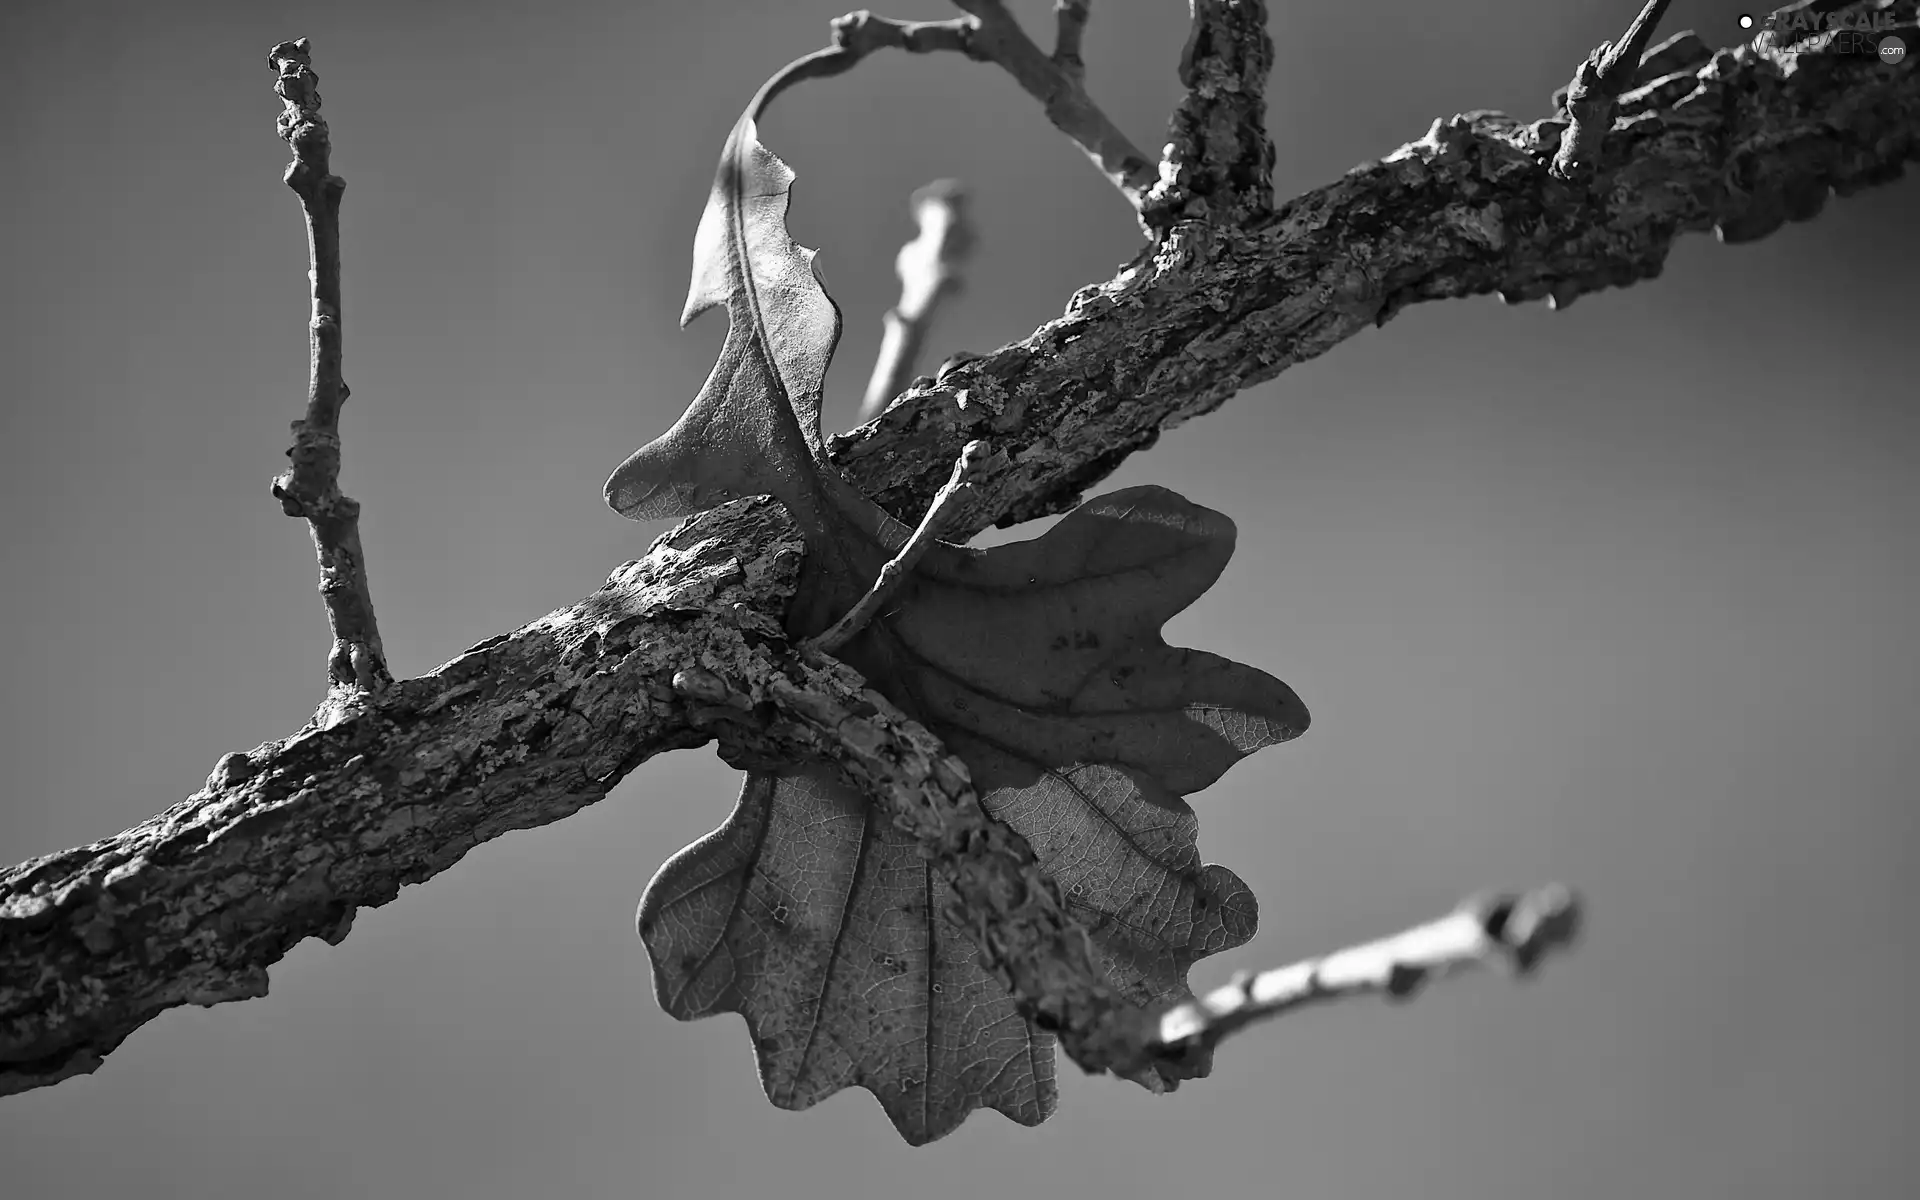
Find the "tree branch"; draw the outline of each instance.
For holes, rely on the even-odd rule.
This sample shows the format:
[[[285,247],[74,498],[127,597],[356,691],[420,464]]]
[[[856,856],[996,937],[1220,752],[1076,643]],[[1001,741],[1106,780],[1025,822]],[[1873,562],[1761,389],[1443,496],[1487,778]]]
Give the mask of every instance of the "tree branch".
[[[1144,1052],[1166,1055],[1209,1052],[1225,1037],[1253,1023],[1313,1004],[1373,994],[1407,1000],[1430,981],[1475,967],[1501,966],[1520,976],[1529,975],[1552,952],[1571,944],[1579,932],[1581,912],[1577,897],[1563,887],[1551,886],[1522,895],[1501,895],[1467,902],[1446,917],[1386,938],[1260,974],[1242,973],[1226,986],[1160,1013],[1154,1036]]]
[[[308,229],[312,310],[310,326],[310,380],[305,415],[292,423],[291,468],[276,479],[272,489],[287,514],[308,519],[321,570],[320,588],[334,639],[328,662],[329,691],[321,712],[332,721],[392,684],[372,604],[358,522],[360,504],[341,493],[338,484],[340,458],[339,413],[350,392],[342,377],[342,295],[340,273],[339,208],[346,182],[330,172],[330,134],[319,112],[321,100],[306,38],[275,45],[267,60],[277,77],[275,91],[286,105],[276,125],[295,155],[283,178],[301,199]]]
[[[1574,179],[1590,169],[1599,151],[1599,144],[1610,128],[1615,102],[1633,79],[1669,0],[1648,0],[1618,43],[1604,42],[1582,62],[1566,92],[1565,108],[1570,124],[1565,132],[1550,170],[1559,179]]]
[[[1182,220],[1212,220],[1245,225],[1271,212],[1274,147],[1265,130],[1265,87],[1275,58],[1264,0],[1190,0],[1193,23],[1180,59],[1179,78],[1188,91],[1171,119],[1166,153],[1159,167],[1159,179],[1146,200],[1142,219],[1158,235]]]
[[[547,823],[595,801],[647,756],[717,737],[735,765],[764,766],[816,755],[837,763],[931,847],[936,865],[961,883],[963,927],[974,931],[1003,980],[1082,1062],[1129,1068],[1128,1048],[1156,1035],[1148,1015],[1112,1003],[1070,948],[1076,925],[1049,915],[1058,902],[1021,839],[978,812],[969,782],[929,735],[869,692],[848,667],[789,648],[779,630],[804,543],[773,503],[748,499],[690,520],[591,596],[281,741],[223,759],[201,792],[126,833],[0,872],[0,1091],[17,1091],[90,1070],[136,1027],[165,1008],[261,994],[267,966],[308,935],[338,941],[359,905],[384,903],[502,831]],[[1762,236],[1826,196],[1892,180],[1920,149],[1920,73],[1763,43],[1623,95],[1589,185],[1575,190],[1546,172],[1564,124],[1477,113],[1435,124],[1428,137],[1291,203],[1250,229],[1186,220],[1112,283],[1081,291],[1066,315],[1023,342],[950,371],[833,448],[843,470],[898,512],[924,512],[966,441],[989,436],[997,450],[979,465],[969,529],[1057,510],[1168,426],[1200,412],[1420,300],[1497,291],[1518,299],[1620,286],[1654,275],[1679,232],[1715,227],[1727,241]]]
[[[723,760],[749,771],[816,759],[833,763],[924,846],[961,899],[945,916],[978,944],[990,969],[1086,1070],[1117,1070],[1159,1091],[1202,1067],[1190,1046],[1153,1058],[1154,1015],[1125,1003],[1093,962],[1089,940],[1024,839],[981,809],[964,763],[843,663],[785,641],[780,615],[796,584],[805,540],[775,501],[752,497],[692,518],[584,600],[479,646],[342,719],[222,760],[200,793],[119,836],[0,871],[0,1095],[93,1071],[133,1030],[167,1008],[264,996],[269,966],[305,937],[343,940],[358,907],[384,904],[496,835],[554,821],[598,800],[646,757],[718,738]]]
[[[1061,43],[1072,58],[1047,55],[1027,36],[1001,0],[953,0],[969,17],[943,22],[900,22],[860,10],[832,22],[833,47],[815,56],[820,65],[808,75],[838,74],[875,49],[893,47],[913,52],[958,51],[975,60],[997,63],[1042,105],[1050,122],[1074,141],[1138,211],[1156,177],[1153,163],[1113,124],[1082,87],[1084,63],[1076,65],[1080,27],[1084,27],[1087,1],[1078,2],[1078,24],[1069,32],[1069,17],[1060,16]]]
[[[766,642],[775,639],[805,545],[777,502],[753,498],[705,514],[658,540],[644,559],[621,566],[597,592],[510,633],[479,644],[424,677],[404,681],[329,727],[317,722],[283,740],[223,757],[200,792],[117,836],[0,870],[0,1095],[92,1071],[133,1030],[166,1008],[263,996],[269,966],[307,936],[339,943],[359,906],[378,906],[454,864],[472,847],[508,831],[550,823],[598,800],[640,762],[658,753],[707,742],[672,683],[675,673],[696,665],[734,677],[767,678]]]
[[[1626,90],[1633,90],[1678,72],[1692,74],[1714,57],[1714,51],[1693,30],[1683,30],[1647,50],[1635,68]],[[1556,89],[1551,98],[1552,114],[1565,120],[1567,114],[1567,99],[1572,87],[1570,83]]]
[[[673,682],[694,706],[695,718],[717,733],[722,759],[743,769],[795,762],[794,753],[833,762],[898,826],[913,835],[953,886],[960,903],[942,914],[981,948],[981,961],[1021,1003],[1022,1010],[1039,1028],[1057,1033],[1063,1049],[1088,1072],[1101,1072],[1129,1063],[1129,1074],[1158,1093],[1171,1083],[1149,1067],[1130,1067],[1156,1028],[1150,1014],[1125,1002],[1094,963],[1088,933],[1069,913],[1058,885],[1044,872],[1025,838],[981,809],[965,763],[845,665],[809,651],[797,671],[760,680],[729,678],[701,668],[680,673]]]
[[[1425,137],[1295,199],[1249,229],[1183,222],[1110,281],[1076,292],[1063,317],[904,396],[872,423],[831,440],[830,457],[852,481],[905,521],[924,511],[962,444],[984,436],[996,448],[974,477],[978,526],[1005,525],[1066,510],[1131,454],[1154,444],[1160,433],[1387,320],[1411,303],[1492,293],[1510,301],[1575,297],[1656,277],[1677,236],[1711,230],[1727,242],[1752,240],[1818,211],[1827,197],[1893,181],[1920,152],[1920,69],[1885,67],[1869,57],[1768,46],[1732,48],[1622,96],[1593,174],[1580,186],[1554,179],[1547,169],[1567,123],[1554,117],[1529,123],[1482,110],[1435,122]],[[1909,45],[1920,44],[1913,0],[1881,9],[1867,0],[1852,7],[1894,15]]]
[[[860,411],[862,421],[872,418],[909,385],[939,301],[960,287],[959,263],[969,254],[974,234],[966,215],[966,194],[957,182],[939,179],[915,191],[910,199],[919,234],[904,246],[896,257],[896,270],[902,285],[900,301],[884,315],[883,340]]]
[[[918,839],[930,862],[951,881],[960,903],[943,914],[980,948],[983,960],[1038,1028],[1055,1033],[1067,1054],[1086,1071],[1128,1077],[1159,1093],[1206,1072],[1218,1040],[1250,1023],[1306,1004],[1382,991],[1404,998],[1429,979],[1500,960],[1524,975],[1551,951],[1569,944],[1579,928],[1578,904],[1567,889],[1552,886],[1524,896],[1497,896],[1464,905],[1449,917],[1386,939],[1274,972],[1247,977],[1213,994],[1156,1012],[1136,1007],[1119,995],[1092,960],[1087,932],[1070,914],[1056,883],[1046,875],[1025,839],[981,808],[965,763],[846,666],[807,647],[798,660],[753,662],[758,674],[727,676],[698,667],[675,674],[673,685],[688,701],[694,723],[715,733],[723,759],[744,769],[762,769],[806,758],[832,762],[898,826]]]
[[[1083,87],[1084,63],[1069,71],[1030,40],[1001,0],[954,0],[955,5],[972,15],[977,24],[973,40],[980,53],[1006,70],[1028,93],[1040,101],[1050,122],[1073,139],[1137,210],[1155,179],[1155,165],[1112,123]],[[1065,40],[1069,49],[1077,51],[1078,28]],[[1079,27],[1084,28],[1086,3],[1082,3]]]
[[[1067,77],[1078,84],[1084,82],[1085,66],[1082,49],[1085,28],[1090,18],[1090,0],[1055,0],[1056,40],[1051,58],[1055,66]]]

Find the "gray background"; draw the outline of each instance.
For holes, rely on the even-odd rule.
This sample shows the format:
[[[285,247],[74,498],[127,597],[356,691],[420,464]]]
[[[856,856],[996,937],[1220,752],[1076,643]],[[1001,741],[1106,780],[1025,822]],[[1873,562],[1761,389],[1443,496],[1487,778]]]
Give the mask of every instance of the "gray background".
[[[1035,1130],[980,1113],[944,1142],[909,1151],[861,1091],[793,1115],[765,1102],[737,1018],[679,1025],[656,1010],[631,912],[653,869],[728,812],[736,777],[704,749],[649,762],[604,802],[550,828],[508,835],[360,921],[341,947],[306,942],[274,969],[268,999],[161,1016],[91,1076],[0,1101],[0,1168],[15,1197],[818,1197],[1230,1193],[1348,1198],[1895,1197],[1912,1171],[1913,1043],[1914,689],[1915,295],[1920,191],[1910,179],[1745,248],[1687,238],[1660,280],[1553,312],[1478,299],[1422,306],[1169,436],[1109,484],[1163,483],[1239,519],[1236,562],[1168,636],[1268,668],[1301,691],[1316,719],[1306,738],[1256,756],[1198,799],[1203,848],[1255,887],[1265,919],[1254,943],[1195,972],[1201,986],[1435,916],[1476,886],[1567,879],[1591,894],[1591,939],[1532,986],[1464,980],[1399,1009],[1363,1002],[1246,1032],[1224,1051],[1215,1077],[1164,1099],[1063,1065],[1061,1113]],[[0,293],[3,696],[0,858],[11,861],[110,834],[194,792],[219,757],[294,730],[319,700],[326,635],[307,535],[267,494],[305,383],[304,244],[263,54],[282,37],[311,36],[346,193],[346,490],[363,501],[373,591],[396,671],[413,675],[589,591],[655,534],[606,510],[599,486],[627,452],[665,428],[706,376],[724,322],[676,331],[694,229],[724,132],[764,75],[823,41],[835,4],[12,3],[0,7]],[[793,222],[848,316],[828,420],[845,428],[871,362],[911,188],[946,173],[973,184],[983,239],[968,292],[934,334],[938,354],[1020,338],[1136,249],[1126,208],[1006,76],[956,57],[885,56],[783,99],[762,133],[799,173]],[[1537,116],[1589,46],[1623,28],[1632,4],[1385,1],[1348,9],[1277,4],[1272,116],[1282,196],[1319,185],[1470,107]],[[1090,87],[1139,143],[1157,148],[1175,99],[1183,4],[1101,2],[1087,41]],[[1666,25],[1736,42],[1733,5],[1680,2]]]

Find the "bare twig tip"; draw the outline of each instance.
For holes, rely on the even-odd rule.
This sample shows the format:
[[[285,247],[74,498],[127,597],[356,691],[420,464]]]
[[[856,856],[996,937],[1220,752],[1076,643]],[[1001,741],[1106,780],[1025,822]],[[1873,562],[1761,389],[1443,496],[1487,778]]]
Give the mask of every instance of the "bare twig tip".
[[[884,318],[882,344],[859,411],[862,420],[873,418],[916,379],[913,373],[940,301],[959,290],[963,281],[960,267],[972,249],[975,235],[966,210],[966,191],[958,181],[940,178],[916,190],[908,201],[918,226],[918,235],[904,245],[896,257],[896,269],[901,285],[900,299]]]
[[[276,44],[270,51],[267,60],[269,68],[277,71],[281,69],[282,60],[292,61],[305,65],[310,55],[310,44],[307,38],[303,37]]]

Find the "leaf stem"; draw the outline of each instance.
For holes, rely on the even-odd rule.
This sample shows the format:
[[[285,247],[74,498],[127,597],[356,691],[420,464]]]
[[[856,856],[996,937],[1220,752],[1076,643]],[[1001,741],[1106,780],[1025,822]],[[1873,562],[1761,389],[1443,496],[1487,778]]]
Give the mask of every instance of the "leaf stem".
[[[932,545],[947,522],[957,499],[969,491],[967,480],[986,452],[986,442],[977,439],[967,443],[955,463],[949,478],[936,494],[921,521],[895,556],[882,567],[872,587],[853,607],[830,627],[807,643],[808,649],[831,655],[868,625],[910,575],[914,566]]]

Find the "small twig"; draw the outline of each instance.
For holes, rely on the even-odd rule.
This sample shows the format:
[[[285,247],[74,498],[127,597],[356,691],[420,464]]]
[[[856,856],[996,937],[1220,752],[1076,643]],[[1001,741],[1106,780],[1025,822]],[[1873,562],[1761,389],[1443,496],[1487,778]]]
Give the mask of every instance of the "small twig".
[[[986,442],[977,439],[967,443],[955,463],[949,479],[936,494],[925,515],[896,555],[882,567],[872,587],[854,606],[828,629],[808,642],[808,648],[826,654],[832,654],[870,623],[910,574],[915,565],[938,537],[957,499],[968,490],[968,477],[985,454]]]
[[[971,14],[978,23],[973,40],[984,56],[1009,72],[1029,94],[1040,100],[1050,121],[1075,141],[1137,210],[1157,178],[1156,165],[1118,129],[1088,95],[1076,77],[1065,72],[1028,37],[1000,0],[954,0],[957,6]]]
[[[1611,124],[1615,101],[1629,87],[1650,44],[1654,30],[1668,6],[1668,0],[1648,0],[1618,43],[1603,42],[1582,62],[1568,88],[1565,102],[1569,122],[1549,171],[1559,179],[1571,179],[1590,169],[1598,156],[1601,143]]]
[[[830,24],[835,48],[854,62],[881,48],[897,48],[911,53],[958,52],[980,61],[986,61],[971,44],[975,23],[966,17],[940,21],[910,22],[881,17],[867,10],[860,10],[833,20]]]
[[[861,423],[873,417],[908,386],[939,301],[962,286],[957,267],[971,249],[974,231],[966,218],[964,189],[953,180],[938,180],[915,191],[909,201],[920,232],[902,247],[896,259],[896,270],[902,284],[900,301],[884,315],[883,340],[860,411]]]
[[[1272,210],[1273,145],[1265,126],[1265,90],[1275,57],[1264,0],[1191,0],[1192,25],[1180,59],[1179,77],[1187,92],[1170,120],[1166,155],[1142,216],[1152,229],[1162,231],[1178,221],[1196,219],[1235,224],[1250,223]]]
[[[1056,21],[1056,40],[1052,60],[1058,69],[1077,84],[1084,83],[1085,63],[1082,54],[1083,35],[1090,16],[1090,0],[1056,0],[1054,10]]]
[[[1580,929],[1581,909],[1577,897],[1565,887],[1553,885],[1521,895],[1504,895],[1468,902],[1446,917],[1386,938],[1264,973],[1243,975],[1205,996],[1176,1006],[1159,1015],[1157,1044],[1145,1048],[1150,1056],[1183,1056],[1212,1049],[1221,1039],[1252,1023],[1314,1003],[1372,994],[1406,999],[1427,982],[1468,968],[1501,965],[1522,976],[1530,973],[1547,953],[1571,944]]]
[[[340,442],[338,427],[340,410],[350,392],[342,377],[342,297],[340,273],[339,207],[346,181],[329,171],[330,139],[305,38],[276,45],[267,58],[278,79],[274,89],[286,104],[276,126],[295,154],[283,180],[301,199],[309,234],[312,313],[310,325],[310,376],[305,415],[292,423],[291,467],[274,481],[272,490],[286,513],[309,521],[321,569],[321,591],[334,641],[328,659],[329,697],[317,715],[328,725],[355,702],[382,691],[392,683],[374,613],[358,526],[359,504],[339,490]]]
[[[1683,30],[1654,45],[1643,54],[1622,94],[1643,86],[1655,80],[1681,72],[1692,76],[1713,57],[1715,51],[1694,30]],[[1550,103],[1553,113],[1562,114],[1566,111],[1570,84],[1562,84],[1552,95]]]
[[[942,22],[904,22],[878,16],[863,9],[832,21],[833,46],[795,64],[780,78],[779,89],[801,78],[839,74],[876,49],[897,48],[912,52],[957,51],[974,60],[998,64],[1043,105],[1050,122],[1073,140],[1138,211],[1157,176],[1155,166],[1107,117],[1080,85],[1080,74],[1063,69],[1061,63],[1041,50],[1025,33],[1000,0],[954,0],[970,16]],[[1064,44],[1077,52],[1078,31],[1064,38]],[[1079,24],[1084,25],[1085,0],[1081,0]]]

